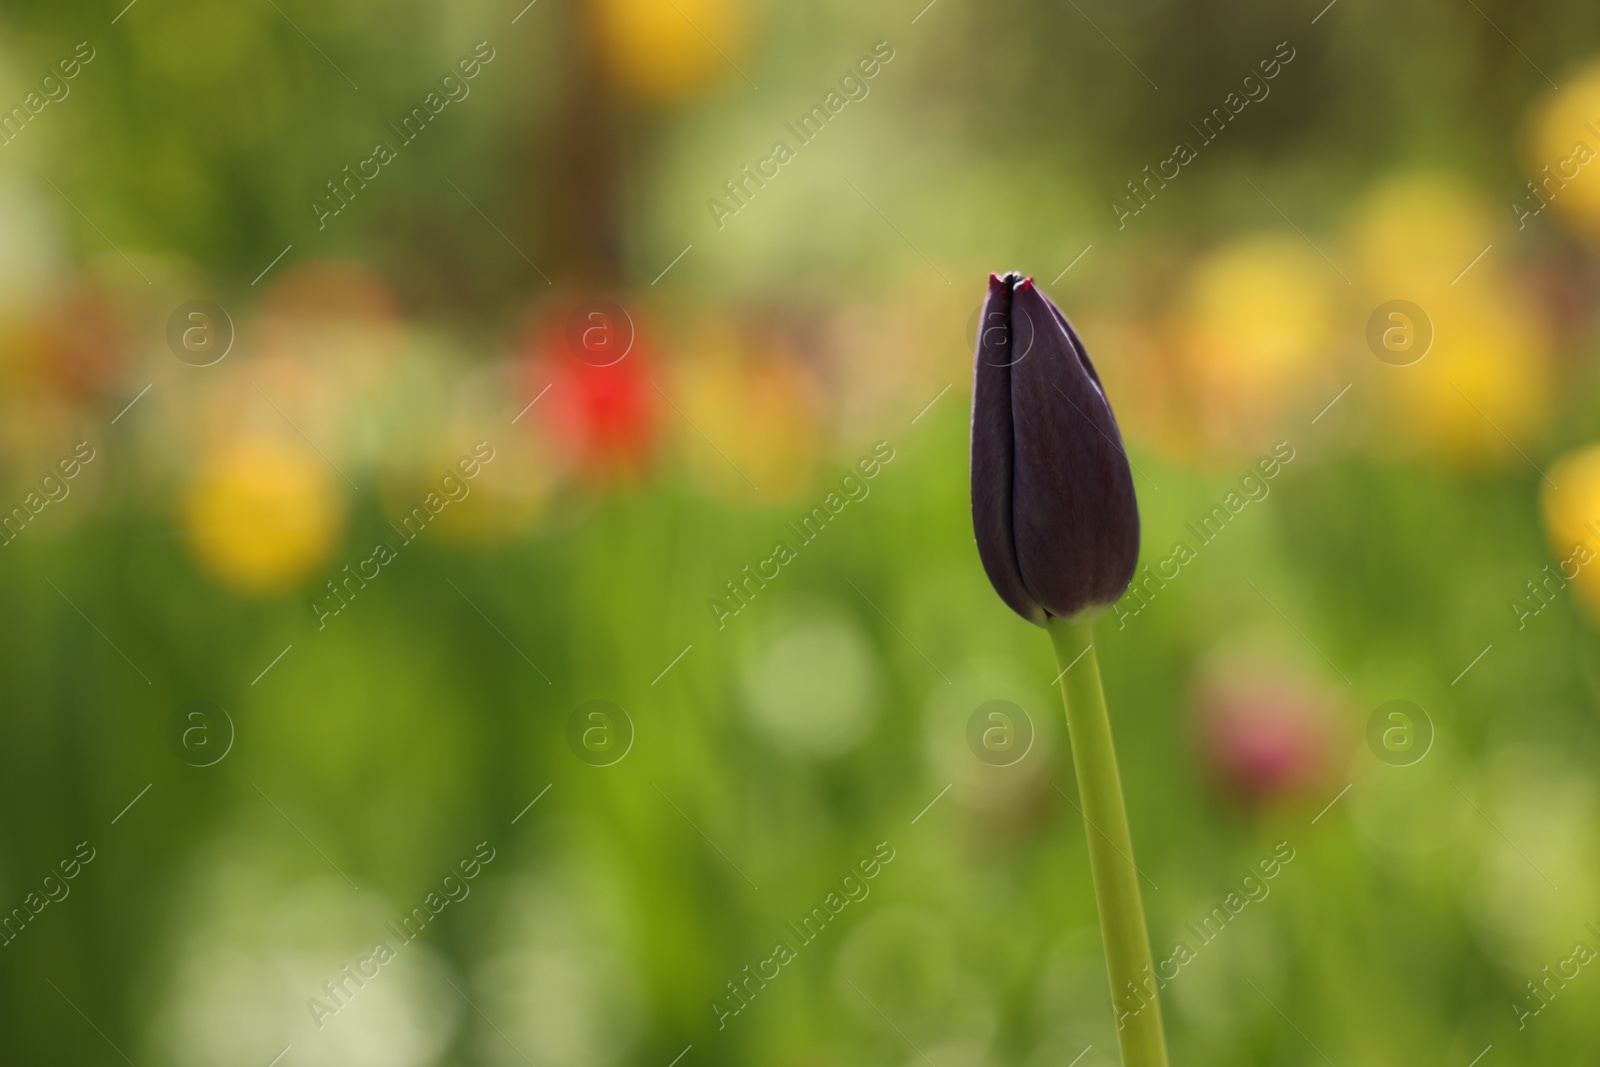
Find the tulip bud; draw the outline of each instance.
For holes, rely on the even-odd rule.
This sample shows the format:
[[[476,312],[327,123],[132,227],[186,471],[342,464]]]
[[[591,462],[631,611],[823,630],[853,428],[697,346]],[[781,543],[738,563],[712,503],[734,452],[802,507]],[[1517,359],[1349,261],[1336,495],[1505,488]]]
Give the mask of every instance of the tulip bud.
[[[1000,277],[991,274],[975,355],[971,450],[971,499],[979,557],[996,592],[1018,614],[1042,627],[1050,617],[1073,617],[1111,605],[1130,583],[1138,557],[1139,520],[1130,467],[1113,413],[1085,349],[1062,312],[1029,279],[1012,272]]]

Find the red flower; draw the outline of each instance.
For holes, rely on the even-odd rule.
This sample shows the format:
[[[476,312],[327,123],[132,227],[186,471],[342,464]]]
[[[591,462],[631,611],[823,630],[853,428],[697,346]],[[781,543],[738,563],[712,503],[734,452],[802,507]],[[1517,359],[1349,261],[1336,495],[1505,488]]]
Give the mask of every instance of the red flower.
[[[544,428],[558,454],[592,481],[611,482],[639,475],[655,454],[658,396],[650,376],[650,347],[635,312],[605,299],[562,306],[561,313],[548,315],[530,332],[529,398],[541,397],[529,416]]]
[[[77,396],[104,396],[112,392],[114,379],[125,360],[127,326],[126,317],[114,294],[92,278],[86,277],[74,282],[40,324],[40,355],[45,373],[56,385]]]

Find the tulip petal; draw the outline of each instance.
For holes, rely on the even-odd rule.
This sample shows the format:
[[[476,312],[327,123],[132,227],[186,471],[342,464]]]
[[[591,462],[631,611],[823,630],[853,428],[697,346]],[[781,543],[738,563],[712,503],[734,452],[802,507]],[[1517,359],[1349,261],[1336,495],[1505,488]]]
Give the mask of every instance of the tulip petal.
[[[1045,612],[1030,596],[1019,571],[1013,527],[1014,433],[1011,395],[1013,364],[1010,322],[1015,274],[1000,278],[991,274],[988,294],[981,314],[975,355],[971,439],[971,497],[974,528],[980,559],[995,591],[1016,613],[1041,626],[1045,623]]]
[[[1116,422],[1088,356],[1061,312],[1027,278],[1015,284],[1011,306],[1012,338],[1032,336],[1032,349],[1009,368],[1013,433],[1012,520],[1017,569],[1032,600],[1055,616],[1074,616],[1089,607],[1110,605],[1126,588],[1137,564],[1139,521],[1132,476]]]

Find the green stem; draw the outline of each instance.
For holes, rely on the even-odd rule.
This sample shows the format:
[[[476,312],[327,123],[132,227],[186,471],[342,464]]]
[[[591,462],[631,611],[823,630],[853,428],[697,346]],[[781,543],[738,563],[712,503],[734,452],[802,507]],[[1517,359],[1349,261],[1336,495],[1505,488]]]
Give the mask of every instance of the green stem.
[[[1115,1013],[1123,1067],[1165,1067],[1168,1063],[1155,985],[1156,981],[1117,763],[1093,639],[1092,620],[1073,621],[1052,618],[1048,628],[1062,674],[1061,683],[1073,760],[1078,784]]]

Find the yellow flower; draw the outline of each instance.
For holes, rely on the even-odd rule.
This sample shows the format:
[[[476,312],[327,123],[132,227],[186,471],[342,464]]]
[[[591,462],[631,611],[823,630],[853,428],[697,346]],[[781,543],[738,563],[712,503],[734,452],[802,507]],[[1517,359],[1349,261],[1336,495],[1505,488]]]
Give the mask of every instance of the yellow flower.
[[[1591,239],[1600,240],[1600,127],[1600,63],[1595,63],[1564,84],[1560,92],[1552,90],[1531,113],[1525,136],[1526,169],[1535,189],[1520,191],[1520,208],[1511,209],[1520,230],[1528,224],[1528,213],[1544,214],[1541,203],[1551,204],[1559,215]]]
[[[1186,285],[1179,341],[1182,361],[1205,421],[1204,432],[1210,439],[1249,449],[1282,424],[1286,408],[1301,399],[1306,386],[1326,360],[1333,311],[1329,285],[1338,283],[1338,276],[1298,234],[1263,234],[1231,243],[1209,254],[1194,269]]]
[[[1545,483],[1541,503],[1546,536],[1564,577],[1569,577],[1576,596],[1600,619],[1600,444],[1585,447],[1561,457],[1547,472],[1556,489]]]
[[[524,426],[491,442],[492,461],[487,464],[468,464],[465,470],[478,470],[472,478],[464,477],[460,458],[443,449],[436,452],[433,464],[402,483],[386,485],[384,492],[385,511],[396,524],[432,490],[448,502],[429,528],[429,537],[436,528],[439,541],[455,544],[511,544],[533,532],[543,518],[557,482],[557,467],[541,437]],[[452,439],[467,441],[475,428],[462,426]]]
[[[601,56],[614,83],[635,97],[657,103],[674,103],[689,97],[719,77],[735,74],[728,57],[738,57],[746,35],[746,0],[591,0],[594,29]]]
[[[1419,364],[1395,369],[1382,379],[1394,414],[1392,425],[1409,442],[1469,466],[1491,461],[1500,464],[1525,462],[1518,454],[1533,451],[1544,424],[1549,400],[1549,369],[1543,329],[1530,308],[1507,288],[1496,297],[1481,293],[1478,301],[1435,302],[1427,307],[1436,333],[1431,351]]]
[[[1379,367],[1380,399],[1388,409],[1388,432],[1407,444],[1465,465],[1522,462],[1517,450],[1531,451],[1550,405],[1550,332],[1537,305],[1505,271],[1503,250],[1486,248],[1495,240],[1494,208],[1480,192],[1453,175],[1418,173],[1390,178],[1370,193],[1356,210],[1349,229],[1354,279],[1364,314],[1390,301],[1406,300],[1421,308],[1425,319],[1413,323],[1418,339],[1430,332],[1431,344],[1411,366]]]
[[[1436,173],[1409,173],[1390,178],[1371,191],[1358,206],[1351,223],[1351,241],[1355,254],[1353,279],[1372,304],[1394,299],[1408,299],[1424,306],[1445,294],[1461,292],[1461,284],[1481,290],[1484,280],[1494,273],[1498,261],[1487,256],[1463,276],[1461,272],[1495,239],[1494,209],[1480,192],[1455,175]]]
[[[344,506],[321,459],[304,447],[262,439],[231,443],[205,460],[188,494],[183,514],[190,543],[200,565],[222,584],[246,594],[271,595],[293,587],[328,557],[344,525]]]
[[[678,375],[683,408],[688,420],[716,444],[715,450],[693,429],[684,437],[691,473],[700,486],[736,502],[761,505],[794,497],[811,484],[821,444],[816,410],[818,389],[811,371],[796,358],[782,351],[751,356],[739,350],[736,338],[710,338],[700,357],[687,364]],[[745,477],[760,487],[758,497]]]

